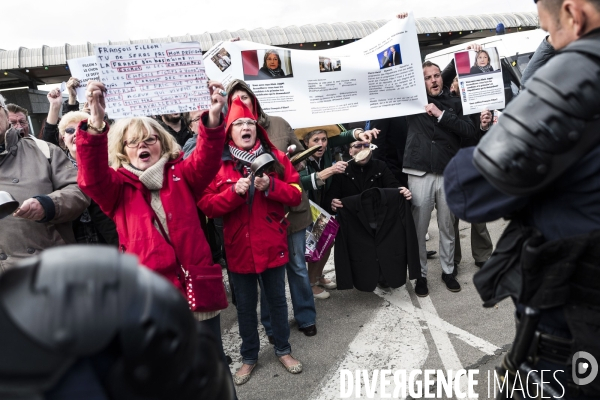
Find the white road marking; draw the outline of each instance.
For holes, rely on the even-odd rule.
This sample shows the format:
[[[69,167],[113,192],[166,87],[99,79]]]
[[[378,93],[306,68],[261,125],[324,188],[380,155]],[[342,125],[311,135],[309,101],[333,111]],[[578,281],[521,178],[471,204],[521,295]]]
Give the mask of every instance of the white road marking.
[[[398,289],[384,290],[377,289],[373,292],[385,300],[371,320],[367,322],[349,345],[347,352],[322,380],[320,385],[310,396],[310,400],[327,400],[340,398],[340,374],[342,369],[372,371],[376,369],[405,370],[423,369],[429,350],[421,322],[426,323],[442,361],[444,369],[456,371],[464,368],[449,338],[448,333],[452,334],[469,345],[489,355],[494,354],[499,348],[493,344],[445,321],[440,318],[430,297],[418,298],[420,308],[413,305],[407,290],[412,290],[412,284],[408,281],[406,286]],[[238,331],[239,327],[236,322],[222,334],[225,353],[232,357],[233,362],[230,368],[233,374],[242,364],[240,352],[241,342]],[[261,350],[270,345],[260,321],[260,306],[257,310],[259,317],[259,333]],[[286,296],[288,304],[288,318],[290,322],[294,320],[289,290],[286,284]],[[333,255],[324,270],[328,278],[334,278]],[[461,390],[466,392],[467,380],[464,376],[460,383]],[[380,398],[377,391],[374,398]],[[363,384],[363,397],[365,388]]]
[[[409,371],[413,369],[420,369],[427,358],[429,351],[425,337],[422,332],[422,328],[416,313],[407,306],[399,308],[398,304],[411,303],[410,297],[407,291],[402,288],[391,292],[390,297],[394,298],[393,303],[385,296],[385,301],[370,321],[364,324],[362,329],[350,344],[347,352],[336,366],[332,368],[322,381],[320,386],[309,398],[313,400],[327,400],[338,399],[340,395],[340,375],[343,368],[351,371],[362,370],[386,369],[393,370],[404,369]],[[366,390],[363,385],[363,399]],[[374,398],[379,398],[377,391]]]
[[[438,351],[440,357],[445,370],[447,371],[451,370],[455,372],[464,368],[451,342],[447,332],[440,329],[433,324],[439,321],[439,317],[431,299],[428,295],[427,297],[419,297],[418,300],[421,312],[421,318],[426,321],[430,329],[431,334]],[[460,385],[461,392],[467,393],[467,377],[461,374]]]

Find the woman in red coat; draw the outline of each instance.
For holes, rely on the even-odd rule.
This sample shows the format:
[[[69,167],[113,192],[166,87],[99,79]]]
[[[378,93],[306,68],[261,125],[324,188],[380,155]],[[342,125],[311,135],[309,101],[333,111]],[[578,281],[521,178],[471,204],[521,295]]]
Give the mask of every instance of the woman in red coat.
[[[271,144],[266,133],[250,110],[238,97],[231,104],[226,122],[227,142],[222,157],[223,165],[212,182],[205,191],[199,204],[203,212],[210,218],[223,217],[224,229],[224,243],[236,298],[240,335],[242,339],[241,353],[244,365],[234,374],[234,383],[241,384],[247,382],[257,362],[260,348],[257,314],[257,288],[258,278],[262,280],[271,315],[275,352],[286,369],[293,374],[302,371],[302,364],[291,356],[291,347],[288,341],[290,332],[285,294],[285,265],[288,261],[287,234],[287,223],[283,206],[297,206],[301,201],[301,189],[299,185],[299,176],[285,155]],[[277,161],[262,177],[256,177],[251,182],[250,167],[252,160],[264,153],[270,153]]]
[[[171,281],[187,299],[197,321],[211,330],[219,342],[221,341],[220,322],[220,310],[228,307],[222,279],[221,266],[212,262],[211,252],[201,227],[197,211],[197,200],[218,171],[225,138],[224,122],[221,112],[225,99],[221,93],[222,85],[213,83],[218,90],[211,89],[212,107],[201,115],[197,148],[185,161],[176,140],[155,121],[149,117],[121,119],[110,128],[104,123],[104,85],[98,82],[89,82],[87,94],[91,117],[79,124],[76,140],[78,152],[78,184],[82,191],[91,197],[116,224],[121,250],[138,255],[140,263]],[[187,272],[191,278],[184,288],[180,280]]]

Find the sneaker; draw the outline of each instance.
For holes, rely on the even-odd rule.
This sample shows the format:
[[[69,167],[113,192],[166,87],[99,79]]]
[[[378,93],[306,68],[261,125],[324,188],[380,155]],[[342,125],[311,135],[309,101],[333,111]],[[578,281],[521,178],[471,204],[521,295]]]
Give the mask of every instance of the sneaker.
[[[442,273],[442,279],[445,283],[448,290],[453,292],[457,292],[461,291],[461,289],[460,285],[452,274],[448,274]]]
[[[426,252],[427,258],[428,259],[434,258],[433,257],[434,255],[438,253],[435,251],[428,251]]]
[[[428,241],[430,240],[430,237],[428,233],[426,233],[425,240]]]
[[[455,277],[458,275],[458,270],[459,266],[458,263],[454,263],[454,268],[452,272],[452,276]]]
[[[427,279],[424,277],[419,277],[421,278],[417,278],[415,286],[415,294],[420,297],[425,297],[429,295],[427,284]]]

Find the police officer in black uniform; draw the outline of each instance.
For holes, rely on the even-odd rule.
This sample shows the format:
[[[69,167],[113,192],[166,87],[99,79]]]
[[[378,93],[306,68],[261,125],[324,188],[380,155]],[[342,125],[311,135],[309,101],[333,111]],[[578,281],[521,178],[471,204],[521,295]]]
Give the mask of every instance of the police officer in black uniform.
[[[597,369],[600,358],[600,0],[534,0],[537,4],[541,27],[549,32],[558,53],[533,75],[524,91],[508,105],[501,118],[476,147],[461,150],[445,170],[445,189],[449,206],[459,218],[472,222],[484,222],[507,216],[511,222],[502,236],[492,257],[475,277],[474,282],[487,307],[510,295],[517,305],[517,333],[512,347],[499,370],[507,373],[509,390],[504,392],[504,398],[533,398],[542,390],[545,397],[572,399],[600,398],[600,377]],[[518,375],[522,379],[522,386],[514,379]]]
[[[219,347],[211,332],[196,325],[186,301],[171,283],[138,263],[135,256],[120,253],[112,247],[72,245],[45,250],[41,255],[24,260],[19,267],[0,274],[0,399],[11,400],[233,400],[235,395],[228,368],[219,353]]]

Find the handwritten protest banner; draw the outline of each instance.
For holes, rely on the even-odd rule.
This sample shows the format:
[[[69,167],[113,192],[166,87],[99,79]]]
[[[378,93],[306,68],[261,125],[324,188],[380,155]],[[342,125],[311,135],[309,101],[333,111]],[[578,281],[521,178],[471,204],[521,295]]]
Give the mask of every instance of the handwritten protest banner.
[[[150,44],[98,46],[94,49],[100,72],[100,80],[107,87],[106,109],[111,118],[118,118],[187,112],[200,109],[208,109],[211,104],[200,44],[195,41],[185,43],[154,43]]]
[[[93,80],[99,80],[99,71],[95,56],[90,56],[81,58],[71,59],[67,61],[71,75],[79,80],[80,84],[77,89],[76,87],[77,99],[80,103],[84,103],[86,100],[86,94],[85,94],[87,82]]]

